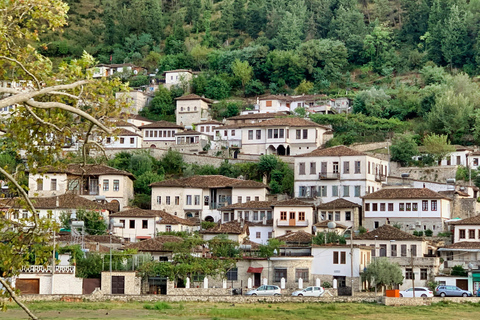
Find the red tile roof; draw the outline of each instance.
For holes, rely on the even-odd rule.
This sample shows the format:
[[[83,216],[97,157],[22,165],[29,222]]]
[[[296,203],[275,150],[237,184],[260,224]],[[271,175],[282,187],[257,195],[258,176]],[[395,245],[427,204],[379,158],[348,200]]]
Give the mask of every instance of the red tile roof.
[[[234,116],[226,119],[229,120],[241,120],[260,119],[270,119],[278,117],[285,117],[287,114],[284,112],[279,112],[275,113],[255,113],[242,115]]]
[[[183,127],[175,123],[163,120],[161,120],[148,124],[138,127],[141,129],[158,128],[183,129]]]
[[[48,197],[35,197],[29,198],[32,202],[36,209],[74,209],[97,210],[104,210],[115,211],[119,204],[107,203],[103,204],[98,202],[92,201],[77,195],[73,194],[65,194],[63,195]],[[15,198],[6,198],[0,200],[0,205],[7,207],[20,208],[24,208],[23,199]]]
[[[326,221],[319,222],[315,224],[316,227],[323,228],[328,228],[328,223],[332,221],[328,220],[324,220]],[[343,229],[347,229],[348,227],[339,223],[336,223],[335,221],[336,228]]]
[[[127,210],[118,212],[109,216],[112,217],[158,217],[161,219],[155,223],[160,224],[179,224],[192,226],[196,225],[194,221],[188,219],[184,219],[170,214],[162,210],[148,210],[135,208]]]
[[[198,175],[190,177],[177,179],[172,179],[153,183],[149,186],[156,187],[179,187],[202,188],[223,188],[227,187],[236,188],[268,188],[265,184],[251,180],[247,180],[231,178],[219,175]]]
[[[167,243],[179,243],[184,241],[184,239],[180,237],[167,235],[163,235],[157,237],[138,242],[130,244],[124,246],[124,249],[136,249],[141,252],[146,252],[144,251],[153,252],[164,251],[171,252],[171,249],[165,249],[164,246]]]
[[[361,198],[366,199],[444,199],[451,200],[443,195],[427,188],[384,188],[372,193],[366,195]]]
[[[271,210],[273,205],[278,201],[248,201],[250,202],[238,203],[233,204],[220,208],[219,210],[221,211],[225,211],[237,209],[260,209]]]
[[[207,99],[209,98],[202,97],[198,95],[194,94],[188,94],[174,99],[177,100],[202,100],[207,103],[213,103],[213,100]]]
[[[354,240],[376,240],[374,239],[381,240],[414,240],[420,241],[424,240],[420,237],[415,236],[411,234],[398,229],[395,227],[388,225],[384,225],[374,230],[363,234],[354,236]]]
[[[274,207],[294,207],[298,206],[313,207],[313,204],[308,203],[295,198],[293,199],[285,200],[276,202],[274,205]]]
[[[313,235],[304,231],[299,231],[295,232],[290,232],[278,237],[275,238],[282,241],[283,241],[287,244],[296,244],[294,243],[301,244],[305,244],[309,243],[311,244],[313,236]]]
[[[317,209],[331,210],[330,209],[351,208],[360,207],[362,206],[358,204],[342,198],[340,198],[329,202],[320,204]]]
[[[450,225],[480,225],[480,215],[476,216],[468,218],[455,221],[449,222]]]
[[[124,128],[118,128],[114,130],[114,135],[119,136],[136,136],[141,137],[141,135],[137,133],[131,131]]]
[[[220,222],[212,228],[206,229],[200,231],[200,234],[249,234],[248,224],[243,224],[243,226],[240,222],[236,221],[229,221],[231,222],[222,223]]]
[[[366,154],[347,147],[342,145],[340,146],[336,146],[328,148],[319,148],[309,153],[295,156],[298,157],[314,157],[312,156],[319,157],[326,157],[333,156],[331,157],[348,156],[365,156]]]
[[[480,242],[460,241],[462,242],[457,242],[453,244],[447,245],[441,248],[446,249],[480,249]]]
[[[135,179],[133,175],[127,171],[119,170],[109,166],[93,164],[68,164],[67,166],[57,167],[48,166],[39,169],[39,172],[46,173],[65,173],[73,175],[81,176],[100,175],[120,175],[129,176],[133,180]]]

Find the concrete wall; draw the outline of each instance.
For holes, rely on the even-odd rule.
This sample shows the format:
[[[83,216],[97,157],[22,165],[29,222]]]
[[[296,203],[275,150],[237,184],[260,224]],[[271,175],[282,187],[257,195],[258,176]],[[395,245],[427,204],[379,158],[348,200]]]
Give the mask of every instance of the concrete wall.
[[[130,272],[111,272],[111,276],[125,276],[125,282],[124,295],[139,295],[141,290],[141,278],[136,276],[135,270]],[[105,271],[101,273],[101,292],[104,294],[111,294],[111,281],[110,272]]]

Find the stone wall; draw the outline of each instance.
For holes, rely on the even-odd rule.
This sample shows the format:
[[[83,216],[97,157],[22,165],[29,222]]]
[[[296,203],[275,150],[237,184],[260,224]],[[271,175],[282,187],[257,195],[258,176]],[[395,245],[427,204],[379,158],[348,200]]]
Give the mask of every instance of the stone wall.
[[[437,303],[443,301],[447,302],[460,303],[480,303],[480,298],[474,297],[447,297],[443,298],[439,297],[427,298],[402,298],[382,297],[382,304],[389,306],[415,306],[430,305],[433,303]]]
[[[141,291],[141,278],[136,276],[136,272],[134,271],[112,272],[111,275],[109,271],[105,271],[101,273],[101,290],[102,294],[111,294],[111,276],[124,276],[125,280],[124,289],[125,295],[139,295]]]
[[[390,171],[392,176],[400,177],[402,173],[409,173],[409,178],[415,180],[433,181],[436,182],[445,183],[447,179],[455,178],[456,176],[457,166],[442,166],[420,167],[394,167],[392,166]]]
[[[360,152],[363,152],[375,150],[385,148],[391,143],[384,141],[383,142],[363,143],[359,143],[351,145],[350,148]]]

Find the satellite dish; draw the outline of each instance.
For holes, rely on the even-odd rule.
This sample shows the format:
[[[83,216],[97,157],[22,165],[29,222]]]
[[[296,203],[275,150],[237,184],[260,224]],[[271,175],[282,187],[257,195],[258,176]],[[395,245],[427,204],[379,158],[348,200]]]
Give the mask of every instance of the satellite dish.
[[[312,228],[314,235],[317,231],[317,227],[315,226],[314,226]]]
[[[330,221],[327,225],[329,229],[335,229],[336,227],[336,223],[332,221]]]

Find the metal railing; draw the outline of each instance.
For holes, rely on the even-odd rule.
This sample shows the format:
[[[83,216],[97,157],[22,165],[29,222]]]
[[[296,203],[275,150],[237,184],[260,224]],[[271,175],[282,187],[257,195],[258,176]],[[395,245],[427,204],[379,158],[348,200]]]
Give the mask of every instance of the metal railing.
[[[52,273],[52,266],[34,265],[30,265],[32,266],[24,267],[21,269],[21,273]],[[75,273],[75,266],[55,266],[55,273],[61,273],[68,274]]]

